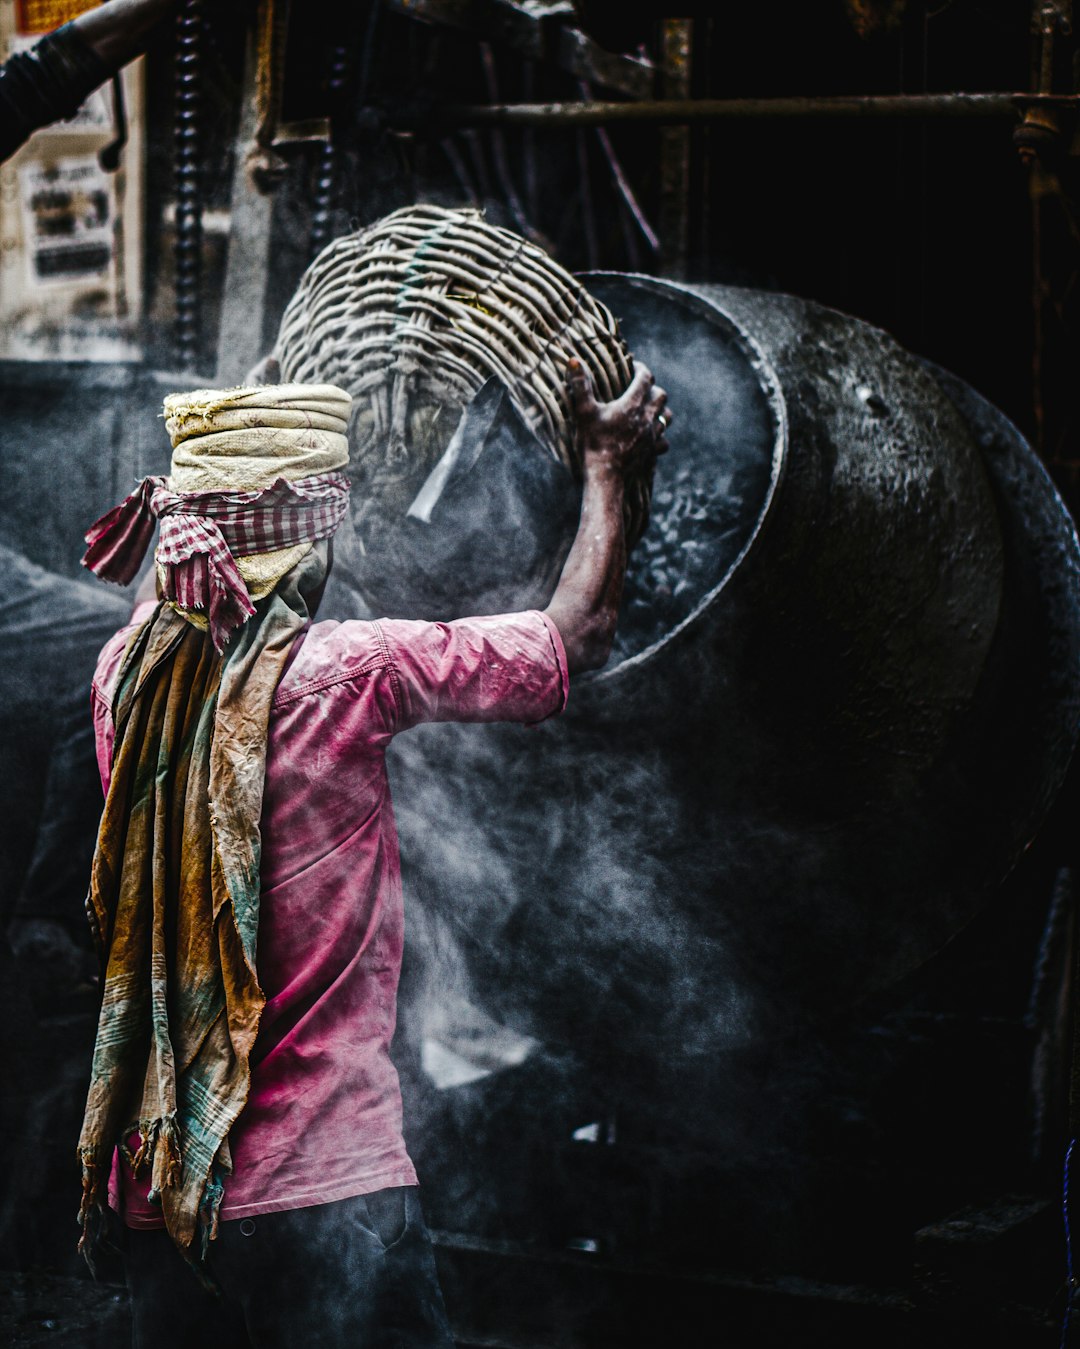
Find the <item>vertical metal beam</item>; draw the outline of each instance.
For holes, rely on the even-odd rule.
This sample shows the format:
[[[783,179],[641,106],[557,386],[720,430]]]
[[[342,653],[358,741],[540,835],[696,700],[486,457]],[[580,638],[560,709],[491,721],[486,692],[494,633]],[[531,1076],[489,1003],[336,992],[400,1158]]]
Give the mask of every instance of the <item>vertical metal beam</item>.
[[[273,194],[259,190],[252,173],[253,157],[258,151],[260,112],[257,96],[258,55],[255,37],[249,33],[242,97],[240,122],[235,149],[229,237],[219,335],[216,378],[219,386],[238,384],[263,355],[263,331],[270,266],[270,249]]]
[[[185,0],[177,15],[175,142],[176,212],[175,217],[175,335],[176,359],[181,370],[194,371],[198,366],[201,322],[202,244],[202,207],[200,145],[202,23],[203,19],[202,0]]]
[[[661,190],[659,233],[663,274],[678,278],[685,277],[689,247],[690,150],[690,129],[685,126],[663,127],[660,132]],[[690,97],[693,23],[691,19],[664,19],[661,25],[661,98],[685,100]]]

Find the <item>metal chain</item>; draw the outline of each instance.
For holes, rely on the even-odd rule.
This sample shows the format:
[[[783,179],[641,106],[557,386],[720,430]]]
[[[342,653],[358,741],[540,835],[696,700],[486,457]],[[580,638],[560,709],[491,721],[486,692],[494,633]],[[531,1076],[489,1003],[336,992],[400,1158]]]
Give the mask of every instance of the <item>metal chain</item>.
[[[175,346],[178,365],[181,370],[194,370],[197,364],[201,314],[202,232],[202,200],[199,162],[201,94],[202,0],[183,0],[177,19],[177,49],[174,159],[176,196],[175,239]]]
[[[320,147],[316,167],[309,250],[313,259],[331,241],[334,210],[337,205],[340,155],[335,140],[335,116],[348,75],[348,48],[339,44],[333,51],[329,83],[330,129],[326,142]]]

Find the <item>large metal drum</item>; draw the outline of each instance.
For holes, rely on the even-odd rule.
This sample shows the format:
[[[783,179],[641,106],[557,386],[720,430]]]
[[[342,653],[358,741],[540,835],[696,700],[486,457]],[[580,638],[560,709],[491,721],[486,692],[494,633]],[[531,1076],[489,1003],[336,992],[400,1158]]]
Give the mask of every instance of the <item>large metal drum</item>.
[[[689,1054],[798,1008],[837,1005],[914,967],[956,932],[1034,834],[1062,779],[1076,736],[1080,691],[1080,566],[1073,527],[1034,455],[1011,425],[965,385],[908,355],[884,334],[845,316],[787,297],[605,274],[588,283],[620,318],[632,350],[658,373],[679,413],[671,453],[658,468],[652,524],[632,559],[616,652],[603,672],[574,682],[567,714],[538,728],[425,726],[397,740],[391,761],[413,921],[435,998],[451,987],[518,1029],[608,1056]],[[168,451],[155,412],[175,376],[63,369],[21,380],[4,438],[5,541],[58,571],[75,570],[80,528],[139,473],[164,469]],[[93,454],[75,456],[87,484],[78,501],[46,490],[69,437],[67,407],[87,405],[85,383],[93,384]],[[362,615],[344,537],[324,604],[328,618]],[[101,629],[71,634],[85,645],[79,682],[121,606],[102,586],[90,606]],[[63,614],[46,595],[32,617],[63,628]],[[52,695],[36,700],[47,722],[59,726]],[[10,674],[25,691],[29,665],[16,658]]]
[[[914,968],[958,930],[1032,837],[1066,771],[1080,710],[1080,565],[1073,527],[1034,455],[1011,425],[968,388],[908,354],[885,334],[847,316],[785,296],[600,274],[587,282],[619,317],[631,349],[668,389],[679,418],[654,488],[654,518],[631,564],[618,647],[605,671],[574,682],[567,714],[538,728],[426,726],[396,741],[395,798],[412,901],[442,988],[451,984],[505,1023],[606,1056],[700,1051],[737,1029],[752,1030],[796,1009],[835,1006]]]

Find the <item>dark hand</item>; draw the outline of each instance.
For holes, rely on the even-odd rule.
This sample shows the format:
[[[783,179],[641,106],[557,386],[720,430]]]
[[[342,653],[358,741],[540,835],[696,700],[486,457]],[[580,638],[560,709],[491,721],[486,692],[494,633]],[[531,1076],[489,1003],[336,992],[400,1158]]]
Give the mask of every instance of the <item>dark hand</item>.
[[[612,468],[622,476],[651,474],[657,456],[669,450],[666,433],[674,415],[667,409],[667,393],[655,384],[653,374],[643,365],[637,365],[632,383],[620,397],[608,403],[597,402],[590,376],[580,361],[574,358],[569,362],[568,375],[583,456],[583,469],[597,463]]]
[[[591,379],[578,359],[569,362],[568,377],[582,453],[583,488],[578,529],[547,612],[562,636],[571,673],[602,667],[609,656],[616,626],[627,561],[626,507],[628,478],[633,492],[641,490],[643,480],[652,473],[657,455],[667,449],[665,434],[671,416],[665,412],[667,394],[655,386],[651,372],[639,366],[629,388],[618,398],[606,403],[597,402]]]

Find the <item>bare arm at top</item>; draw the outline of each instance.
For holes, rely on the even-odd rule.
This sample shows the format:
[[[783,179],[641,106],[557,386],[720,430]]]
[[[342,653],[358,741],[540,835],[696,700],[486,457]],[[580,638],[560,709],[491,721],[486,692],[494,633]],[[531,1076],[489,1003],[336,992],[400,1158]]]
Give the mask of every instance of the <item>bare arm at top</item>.
[[[151,31],[165,15],[174,9],[176,0],[108,0],[108,2],[85,12],[75,19],[72,26],[103,62],[112,70],[117,70],[145,49]]]
[[[175,0],[110,0],[44,36],[30,50],[17,52],[0,67],[0,163],[16,152],[38,128],[73,115],[86,97],[124,64],[146,48],[152,29],[174,8]]]
[[[602,667],[611,652],[627,561],[623,516],[625,481],[630,474],[652,472],[657,454],[666,451],[665,431],[673,416],[666,410],[667,392],[655,385],[651,371],[639,364],[631,385],[621,397],[609,403],[598,403],[588,374],[579,361],[571,360],[569,374],[576,416],[583,449],[583,493],[579,528],[546,613],[560,630],[571,674]]]

